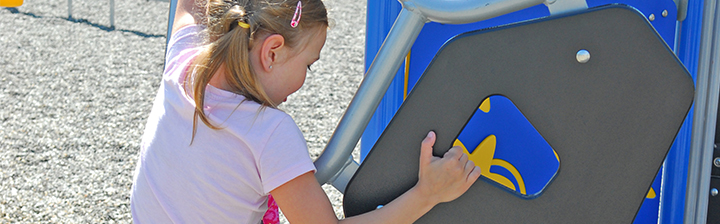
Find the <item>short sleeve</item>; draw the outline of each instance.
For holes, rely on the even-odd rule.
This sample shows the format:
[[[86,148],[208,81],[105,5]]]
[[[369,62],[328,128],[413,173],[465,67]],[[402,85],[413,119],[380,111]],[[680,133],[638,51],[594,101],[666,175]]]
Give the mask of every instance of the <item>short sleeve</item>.
[[[168,42],[167,50],[165,59],[167,64],[176,59],[175,58],[179,56],[182,51],[188,49],[196,47],[200,45],[202,40],[201,35],[202,29],[203,31],[203,26],[197,25],[190,25],[182,27],[173,34]]]
[[[282,120],[270,136],[266,145],[259,158],[258,167],[264,193],[269,195],[269,192],[295,178],[303,174],[316,170],[308,153],[306,142],[301,132],[292,119],[288,116]]]

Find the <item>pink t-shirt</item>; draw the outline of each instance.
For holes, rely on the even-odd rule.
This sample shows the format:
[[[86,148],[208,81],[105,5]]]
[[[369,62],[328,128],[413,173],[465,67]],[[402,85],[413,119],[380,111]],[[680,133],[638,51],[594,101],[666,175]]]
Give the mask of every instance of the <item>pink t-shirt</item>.
[[[187,26],[177,31],[171,38],[166,59],[166,69],[142,138],[141,151],[132,186],[131,207],[134,223],[259,223],[267,207],[267,198],[270,191],[304,173],[316,170],[308,154],[306,143],[301,132],[290,116],[279,110],[271,108],[260,109],[260,105],[252,101],[242,101],[245,97],[207,85],[205,111],[212,123],[223,128],[219,130],[212,130],[198,120],[196,137],[191,145],[194,102],[182,86],[189,65],[199,51],[199,36],[202,26]]]

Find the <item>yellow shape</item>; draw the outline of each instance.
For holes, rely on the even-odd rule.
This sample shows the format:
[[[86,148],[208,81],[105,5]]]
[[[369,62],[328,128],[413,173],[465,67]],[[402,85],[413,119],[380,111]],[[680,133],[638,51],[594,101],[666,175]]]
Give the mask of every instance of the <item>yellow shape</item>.
[[[514,178],[518,182],[518,186],[521,194],[527,194],[523,179],[517,169],[513,165],[506,161],[499,159],[494,159],[494,153],[496,148],[497,140],[495,135],[489,135],[475,149],[471,155],[462,142],[456,139],[453,145],[462,147],[465,153],[469,155],[469,160],[473,161],[481,170],[481,175],[482,175],[496,182],[513,190],[517,190],[512,182],[508,178],[501,175],[490,172],[490,167],[494,165],[500,166],[506,169],[513,174]],[[486,100],[488,103],[489,106],[489,101]]]
[[[403,93],[404,93],[403,97],[403,101],[407,100],[408,88],[409,73],[410,67],[410,63],[411,51],[408,51],[408,53],[405,59],[405,63],[404,86]]]
[[[492,180],[498,183],[515,191],[516,191],[515,185],[507,178],[499,174],[491,173],[490,174],[485,177],[487,177]]]
[[[518,185],[520,189],[520,193],[523,194],[527,194],[523,179],[518,171],[513,165],[506,161],[499,159],[494,159],[492,160],[493,164],[491,165],[497,165],[502,167],[506,169],[513,174],[514,177],[518,183]]]
[[[23,4],[23,0],[0,0],[0,7],[17,7],[22,5]]]
[[[656,197],[656,193],[652,187],[651,187],[646,197],[646,198],[650,199],[654,199]]]
[[[494,155],[496,143],[496,136],[490,135],[483,140],[475,149],[471,155],[465,146],[458,140],[456,140],[456,146],[459,141],[465,150],[463,151],[469,156],[469,160],[473,161],[476,165],[481,168],[481,174],[487,177],[490,173],[490,169]]]
[[[488,97],[482,102],[479,108],[482,111],[486,113],[488,113],[490,111],[491,107],[490,102],[490,98]]]

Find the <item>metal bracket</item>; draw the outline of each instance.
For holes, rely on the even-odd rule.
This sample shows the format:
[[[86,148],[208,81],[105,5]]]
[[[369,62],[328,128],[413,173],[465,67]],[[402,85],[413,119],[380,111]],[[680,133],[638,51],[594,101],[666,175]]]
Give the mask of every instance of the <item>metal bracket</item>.
[[[338,174],[330,179],[329,183],[335,187],[339,191],[344,194],[346,189],[347,185],[359,167],[359,164],[352,159],[352,156],[344,165],[342,169],[338,173]]]
[[[683,21],[685,20],[687,16],[688,6],[688,0],[672,0],[675,2],[677,9],[677,20],[679,21]]]
[[[544,3],[548,8],[550,12],[552,15],[564,13],[574,11],[587,9],[588,7],[586,0],[546,0]]]

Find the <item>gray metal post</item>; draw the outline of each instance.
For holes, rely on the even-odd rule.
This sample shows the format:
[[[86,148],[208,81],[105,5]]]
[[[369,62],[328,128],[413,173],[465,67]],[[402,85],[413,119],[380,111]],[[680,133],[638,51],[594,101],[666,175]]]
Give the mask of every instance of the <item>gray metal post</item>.
[[[368,122],[390,84],[403,59],[419,34],[426,20],[422,15],[404,8],[398,16],[386,39],[370,67],[357,92],[346,111],[322,154],[315,162],[318,172],[314,175],[321,184],[332,180],[340,170],[344,167]]]
[[[170,3],[169,14],[168,19],[168,23],[166,39],[166,48],[169,41],[172,33],[172,29],[175,15],[175,13],[177,5],[177,0],[171,0]]]
[[[109,16],[110,24],[110,28],[114,29],[115,25],[114,27],[114,0],[110,0],[110,18]]]
[[[716,64],[720,56],[720,16],[716,13],[720,12],[719,5],[716,0],[705,0],[704,7],[697,79],[693,127],[691,148],[689,160],[684,223],[689,224],[703,224],[707,221],[708,199],[712,161],[712,157],[715,131],[715,126],[717,119],[718,95],[720,88],[720,65]]]
[[[357,92],[330,139],[325,149],[315,163],[317,169],[316,178],[321,184],[332,182],[334,186],[341,184],[334,181],[340,175],[353,175],[344,168],[354,163],[348,162],[351,154],[374,112],[389,86],[403,59],[416,39],[422,27],[427,20],[443,23],[455,24],[470,23],[495,17],[543,3],[546,0],[481,0],[477,1],[427,0],[399,0],[403,5],[403,9],[400,13],[364,78]]]

